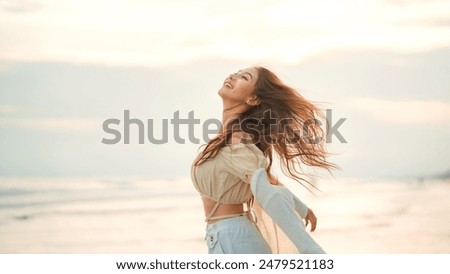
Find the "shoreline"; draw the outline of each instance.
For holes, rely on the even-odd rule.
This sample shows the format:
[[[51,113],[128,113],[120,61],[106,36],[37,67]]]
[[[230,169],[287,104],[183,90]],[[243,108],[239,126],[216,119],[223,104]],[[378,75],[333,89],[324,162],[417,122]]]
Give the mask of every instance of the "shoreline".
[[[203,239],[205,227],[202,207],[200,198],[187,178],[168,181],[131,181],[114,183],[101,181],[71,181],[19,179],[10,180],[3,178],[1,182],[0,211],[0,253],[124,253],[171,254],[178,253],[207,254],[207,249]],[[450,253],[450,221],[444,217],[450,215],[450,181],[432,181],[419,184],[408,182],[341,180],[317,180],[317,184],[323,191],[315,196],[293,182],[282,181],[317,214],[318,220],[317,230],[310,235],[330,254],[367,254]]]

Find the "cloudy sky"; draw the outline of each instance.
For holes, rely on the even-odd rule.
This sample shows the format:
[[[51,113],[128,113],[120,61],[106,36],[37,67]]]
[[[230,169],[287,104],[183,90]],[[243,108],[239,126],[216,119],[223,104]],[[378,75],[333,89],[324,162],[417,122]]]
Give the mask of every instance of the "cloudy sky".
[[[169,142],[163,145],[138,144],[137,128],[131,131],[131,144],[104,145],[101,138],[112,138],[102,130],[102,122],[112,117],[124,121],[124,110],[129,110],[132,118],[154,121],[155,135],[161,134],[162,119],[172,119],[176,111],[185,119],[191,110],[202,124],[208,119],[221,119],[221,105],[217,92],[224,78],[230,73],[246,66],[261,64],[271,68],[309,100],[323,103],[323,109],[332,109],[333,122],[346,118],[339,130],[348,143],[341,143],[335,137],[328,148],[337,155],[329,158],[343,168],[334,175],[341,177],[379,178],[384,177],[406,178],[438,174],[450,169],[450,76],[450,2],[417,0],[273,1],[159,1],[131,0],[106,1],[30,0],[0,0],[0,176],[142,176],[160,178],[189,176],[189,168],[199,144],[175,142],[169,122]],[[188,139],[188,128],[182,126],[180,135]],[[196,136],[201,139],[202,127],[198,124],[195,129]],[[125,128],[117,127],[123,134]]]

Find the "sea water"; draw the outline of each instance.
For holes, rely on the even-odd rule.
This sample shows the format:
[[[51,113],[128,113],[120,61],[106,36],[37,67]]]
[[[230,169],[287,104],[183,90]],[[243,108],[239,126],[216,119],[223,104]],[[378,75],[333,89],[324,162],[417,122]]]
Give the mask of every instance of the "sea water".
[[[171,180],[155,180],[139,178],[5,178],[0,178],[0,253],[207,253],[203,238],[205,229],[204,216],[201,200],[188,177]],[[318,219],[317,230],[310,235],[329,253],[450,253],[450,181],[374,181],[357,179],[316,180],[316,185],[321,191],[310,192],[294,182],[282,181],[313,210]]]

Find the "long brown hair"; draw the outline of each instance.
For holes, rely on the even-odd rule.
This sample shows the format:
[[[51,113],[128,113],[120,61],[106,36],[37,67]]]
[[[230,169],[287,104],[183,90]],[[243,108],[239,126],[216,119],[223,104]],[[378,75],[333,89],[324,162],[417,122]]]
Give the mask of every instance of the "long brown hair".
[[[313,186],[309,181],[301,177],[302,171],[301,163],[308,166],[324,168],[331,174],[330,169],[341,169],[338,165],[328,162],[326,159],[330,153],[325,150],[324,135],[319,118],[323,119],[324,115],[317,106],[304,98],[294,89],[286,85],[271,71],[263,67],[256,67],[259,75],[255,85],[255,94],[261,103],[252,107],[227,123],[225,130],[222,126],[217,136],[209,141],[202,153],[195,161],[194,165],[200,165],[205,161],[216,156],[220,149],[229,143],[234,132],[239,131],[250,134],[252,140],[242,139],[246,143],[254,143],[264,154],[270,160],[266,170],[269,180],[275,184],[279,182],[271,173],[274,151],[278,154],[283,173],[306,187],[301,180]],[[328,122],[325,118],[326,123],[328,129]]]

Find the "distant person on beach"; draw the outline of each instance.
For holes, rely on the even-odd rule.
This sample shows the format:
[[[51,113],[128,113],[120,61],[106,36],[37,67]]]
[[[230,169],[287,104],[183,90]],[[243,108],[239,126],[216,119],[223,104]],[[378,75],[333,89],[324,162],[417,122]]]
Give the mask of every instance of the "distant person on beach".
[[[208,142],[191,165],[191,180],[202,198],[206,219],[206,233],[205,238],[209,253],[326,253],[305,231],[305,227],[310,223],[312,232],[316,229],[317,219],[313,211],[292,194],[271,172],[274,153],[278,155],[284,173],[293,180],[307,182],[298,170],[300,164],[327,169],[340,168],[326,160],[328,153],[324,150],[323,133],[317,118],[323,116],[318,107],[301,96],[297,91],[283,83],[273,72],[263,67],[249,67],[232,74],[225,79],[218,93],[223,103],[222,125],[216,137]],[[296,249],[283,248],[283,245],[295,246]]]

